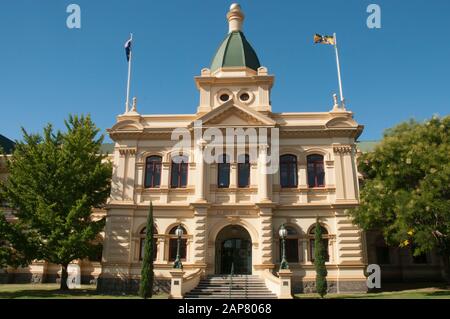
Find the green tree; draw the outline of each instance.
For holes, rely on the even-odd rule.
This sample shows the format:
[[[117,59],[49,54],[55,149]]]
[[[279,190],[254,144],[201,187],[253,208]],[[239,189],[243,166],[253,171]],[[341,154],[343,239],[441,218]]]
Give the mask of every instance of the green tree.
[[[139,291],[140,296],[145,299],[152,297],[153,293],[154,273],[153,269],[154,267],[153,262],[154,248],[155,250],[153,236],[154,238],[154,230],[153,207],[152,202],[150,202],[149,214],[147,219],[146,234],[144,246],[144,253],[141,272],[140,290]]]
[[[7,240],[2,240],[2,250],[5,262],[9,264],[28,264],[33,258],[60,265],[62,269],[60,289],[64,290],[68,289],[66,281],[68,276],[67,267],[74,260],[92,257],[98,254],[99,244],[95,240],[104,227],[104,219],[93,220],[91,213],[93,208],[102,208],[109,194],[110,190],[112,168],[105,155],[101,155],[100,149],[104,136],[96,137],[99,132],[89,116],[71,116],[65,122],[67,132],[55,131],[50,124],[45,127],[42,136],[38,134],[29,134],[23,129],[23,142],[18,142],[11,158],[7,161],[8,179],[0,185],[0,197],[13,208],[15,219],[13,225],[6,223],[3,216],[0,222],[0,234],[5,234]]]
[[[316,292],[323,298],[327,294],[327,290],[328,286],[326,276],[327,278],[327,270],[325,264],[327,253],[326,248],[324,244],[322,227],[319,222],[319,220],[317,217],[315,229],[314,252],[314,262],[316,273]]]
[[[32,262],[34,253],[38,247],[37,244],[36,237],[26,233],[21,226],[15,223],[15,221],[8,221],[2,211],[0,211],[0,269],[9,266],[15,267],[26,266]]]
[[[409,247],[416,256],[434,249],[439,253],[445,266],[447,280],[450,279],[449,257],[450,253],[450,154],[449,134],[450,130],[450,116],[441,117],[435,117],[423,123],[411,120],[386,131],[383,139],[373,152],[362,155],[359,160],[359,169],[364,177],[364,183],[361,189],[361,205],[357,208],[350,211],[355,223],[365,230],[380,230],[388,244],[403,247]]]

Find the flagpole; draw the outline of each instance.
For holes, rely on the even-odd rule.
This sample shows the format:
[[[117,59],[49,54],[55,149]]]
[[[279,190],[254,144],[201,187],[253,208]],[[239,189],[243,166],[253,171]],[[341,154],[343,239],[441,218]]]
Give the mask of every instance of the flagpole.
[[[334,45],[335,49],[337,66],[338,78],[340,94],[341,104],[341,108],[345,109],[345,102],[343,94],[342,84],[341,75],[340,65],[338,49],[337,44],[337,40],[336,33],[333,34],[334,38]]]
[[[131,69],[132,51],[132,47],[129,54],[128,69],[128,74],[127,87],[126,104],[125,113],[128,113],[129,109],[129,101],[130,85],[131,73]],[[133,37],[133,35],[131,32],[130,36],[130,40],[132,41]],[[131,43],[131,45],[133,45],[132,42]]]

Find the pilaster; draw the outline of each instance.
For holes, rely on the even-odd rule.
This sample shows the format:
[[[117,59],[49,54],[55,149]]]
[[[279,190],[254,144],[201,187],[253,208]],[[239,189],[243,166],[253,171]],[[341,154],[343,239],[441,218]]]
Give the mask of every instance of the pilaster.
[[[190,205],[194,212],[194,224],[193,243],[193,248],[192,250],[193,254],[191,259],[192,263],[201,265],[206,267],[207,240],[207,213],[209,205],[205,204],[194,203]]]

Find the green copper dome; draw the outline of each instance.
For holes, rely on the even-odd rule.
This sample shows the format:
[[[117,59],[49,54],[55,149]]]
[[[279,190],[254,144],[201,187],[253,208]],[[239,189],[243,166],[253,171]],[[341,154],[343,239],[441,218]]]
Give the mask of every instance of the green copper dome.
[[[261,66],[258,58],[254,50],[241,31],[232,31],[227,36],[220,46],[212,61],[210,70],[213,72],[222,67],[247,67],[256,71]]]

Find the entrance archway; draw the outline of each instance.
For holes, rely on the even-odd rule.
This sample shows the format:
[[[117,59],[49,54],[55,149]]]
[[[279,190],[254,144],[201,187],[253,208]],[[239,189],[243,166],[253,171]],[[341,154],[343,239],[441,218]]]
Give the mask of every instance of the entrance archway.
[[[232,266],[233,265],[234,274],[252,274],[252,243],[250,235],[244,227],[237,225],[230,225],[223,228],[217,235],[215,245],[215,274],[230,274]]]

